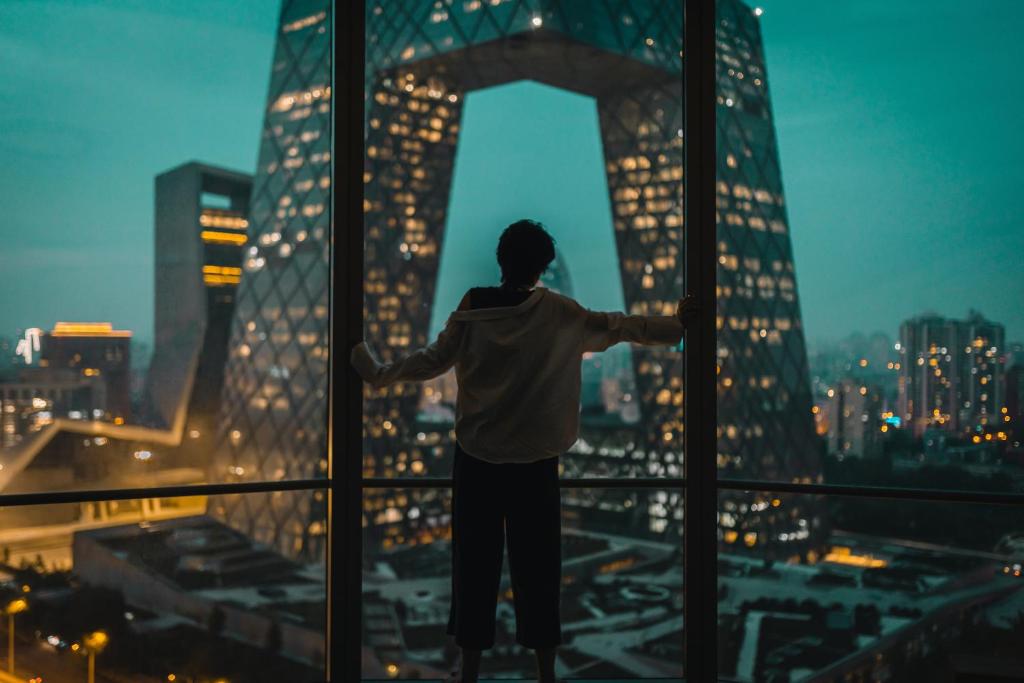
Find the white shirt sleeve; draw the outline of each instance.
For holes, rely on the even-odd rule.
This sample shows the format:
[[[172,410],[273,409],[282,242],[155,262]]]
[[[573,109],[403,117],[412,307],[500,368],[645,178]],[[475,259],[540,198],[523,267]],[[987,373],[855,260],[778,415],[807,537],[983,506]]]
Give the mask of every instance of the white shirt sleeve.
[[[362,342],[353,348],[350,359],[354,367],[363,380],[378,388],[402,381],[423,381],[439,376],[452,367],[455,363],[460,345],[464,324],[449,320],[444,329],[432,344],[412,352],[390,363],[382,363],[375,358],[366,343]]]
[[[596,312],[587,310],[584,328],[584,351],[603,351],[616,344],[624,341],[647,345],[673,345],[678,343],[683,336],[684,330],[683,324],[674,316],[651,316],[631,315],[615,312]]]

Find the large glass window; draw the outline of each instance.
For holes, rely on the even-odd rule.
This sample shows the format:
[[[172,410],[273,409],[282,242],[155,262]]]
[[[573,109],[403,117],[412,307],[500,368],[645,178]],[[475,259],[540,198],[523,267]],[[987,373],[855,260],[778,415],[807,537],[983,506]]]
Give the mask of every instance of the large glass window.
[[[1020,433],[1021,301],[1024,285],[1012,256],[1020,247],[1020,230],[1006,217],[1005,198],[1020,174],[1002,162],[1021,147],[1021,137],[1007,116],[1022,93],[1011,66],[1022,51],[1007,32],[1022,11],[1013,3],[995,2],[979,7],[953,1],[929,8],[909,33],[902,30],[919,9],[913,2],[846,10],[836,15],[813,3],[785,3],[760,9],[723,0],[718,3],[718,200],[719,472],[728,478],[1020,492]]]
[[[172,10],[144,10],[126,3],[62,8],[41,3],[4,7],[4,28],[13,52],[4,69],[11,105],[5,109],[5,180],[2,191],[8,213],[2,273],[3,356],[0,368],[0,484],[6,492],[325,477],[330,173],[330,24],[326,4],[275,1],[250,4],[241,15],[226,6],[183,5]],[[21,61],[51,71],[60,87],[40,88]]]
[[[0,201],[5,205],[0,265],[0,589],[16,635],[9,670],[20,679],[85,680],[88,667],[100,681],[305,681],[325,678],[330,248],[331,244],[332,2],[303,1],[141,3],[117,1],[101,3],[7,2],[0,9],[1,156]]]
[[[675,490],[565,488],[562,494],[562,625],[565,641],[559,652],[560,668],[566,678],[681,678],[683,671],[683,627],[682,496]],[[457,668],[457,651],[446,634],[451,596],[451,498],[448,489],[389,489],[376,489],[364,505],[363,643],[369,656],[362,671],[365,678],[431,678]],[[484,667],[488,678],[530,679],[536,674],[533,653],[515,642],[516,620],[507,559],[500,583],[494,647],[485,654]]]
[[[238,529],[217,518],[223,498],[202,496],[90,501],[71,504],[0,507],[0,607],[5,615],[5,630],[13,626],[12,641],[5,632],[4,665],[13,667],[20,680],[84,680],[90,667],[99,681],[198,681],[233,680],[269,683],[284,680],[307,681],[322,680],[326,654],[326,580],[323,550],[299,559],[295,553],[287,555],[258,541],[258,528]],[[320,492],[280,492],[242,495],[244,504],[257,508],[279,504],[284,498],[313,497]]]
[[[331,320],[355,342],[344,307],[362,302],[362,335],[385,361],[430,343],[469,287],[498,284],[493,252],[499,231],[518,218],[541,220],[557,239],[558,256],[540,284],[596,309],[670,315],[684,289],[686,248],[715,232],[714,386],[683,381],[683,348],[620,346],[582,358],[581,437],[559,461],[564,544],[562,676],[580,678],[675,678],[706,673],[702,652],[685,653],[683,601],[700,608],[685,617],[691,637],[709,629],[715,606],[682,589],[717,582],[717,668],[721,680],[941,680],[943,674],[1022,676],[1010,644],[1020,641],[1024,400],[1019,221],[1009,201],[1016,191],[1022,47],[1013,32],[1024,12],[1014,1],[833,5],[717,0],[714,27],[684,54],[696,77],[683,81],[683,1],[390,0],[139,3],[20,2],[0,5],[0,203],[0,610],[13,631],[15,676],[73,680],[94,666],[98,680],[321,680],[340,668],[382,678],[440,677],[454,662],[446,636],[456,380],[450,372],[424,383],[355,389],[345,363],[330,368]],[[703,92],[699,64],[713,64],[717,141],[714,191],[687,194],[700,217],[713,201],[718,220],[684,230],[684,157],[712,135],[685,125],[683,92]],[[528,676],[533,664],[514,638],[508,574],[502,576],[497,644],[484,665],[487,675]],[[342,245],[332,242],[333,163],[344,178]],[[715,541],[683,565],[683,487],[689,485],[685,538]],[[362,77],[361,117],[331,103]],[[688,424],[683,399],[695,410],[716,400],[718,423]],[[694,435],[691,474],[712,463],[717,478],[685,478],[684,434]],[[329,613],[362,622],[361,638],[326,620]],[[332,536],[327,514],[363,536]],[[331,282],[343,283],[352,298],[332,296]],[[343,152],[362,134],[363,156]]]
[[[634,3],[617,9],[568,1],[557,8],[533,8],[518,2],[466,2],[429,9],[419,3],[367,3],[365,222],[366,339],[386,361],[430,342],[470,287],[500,284],[493,253],[501,230],[520,217],[542,221],[556,238],[557,258],[541,283],[598,310],[624,310],[639,314],[671,314],[682,291],[682,108],[681,47],[682,3]],[[583,361],[583,433],[566,462],[566,471],[576,476],[680,476],[682,464],[682,356],[677,349],[620,346]],[[450,470],[456,382],[450,373],[422,386],[405,384],[365,393],[364,471],[371,477],[446,476]]]
[[[1020,677],[1019,660],[1007,645],[1019,638],[1018,577],[1021,487],[1018,381],[1023,283],[1012,260],[1021,240],[1003,208],[1014,171],[997,160],[1019,148],[1022,140],[1007,115],[1023,94],[1011,66],[1022,54],[1008,27],[1024,16],[1013,3],[938,3],[922,14],[914,2],[827,8],[811,2],[765,3],[764,9],[733,0],[718,0],[716,24],[718,465],[718,674],[726,680],[951,680],[983,674]],[[998,103],[982,93],[999,89]]]
[[[604,4],[572,1],[547,4],[489,1],[448,3],[366,2],[364,222],[364,337],[382,360],[393,360],[434,340],[468,289],[501,283],[494,251],[503,228],[520,218],[540,220],[556,239],[556,259],[539,283],[592,309],[650,315],[672,314],[683,291],[683,181],[682,2]],[[678,486],[683,473],[683,356],[679,348],[620,345],[582,358],[581,438],[560,460],[564,524],[563,633],[559,670],[570,677],[681,677],[683,662],[681,488],[636,489],[638,479],[669,478]],[[374,676],[417,677],[451,669],[455,652],[445,633],[450,595],[450,495],[457,388],[453,370],[422,384],[404,383],[363,391],[363,474],[373,482],[364,492],[364,643],[374,655]],[[505,575],[496,644],[483,665],[487,676],[530,677],[533,656],[514,641],[514,618]],[[574,480],[593,477],[617,480],[611,487],[581,488]],[[422,488],[423,479],[437,479],[440,488]],[[402,488],[412,478],[421,485]]]

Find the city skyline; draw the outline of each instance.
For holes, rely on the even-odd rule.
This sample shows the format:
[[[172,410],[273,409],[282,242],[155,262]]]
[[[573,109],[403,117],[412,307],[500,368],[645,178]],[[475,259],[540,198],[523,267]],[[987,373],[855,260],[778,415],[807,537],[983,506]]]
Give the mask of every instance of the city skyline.
[[[1006,325],[1008,340],[1024,338],[1024,279],[1017,274],[1014,256],[1024,245],[1024,229],[1005,200],[1014,179],[1004,160],[1019,157],[1020,140],[1000,134],[1020,96],[998,51],[981,51],[982,42],[999,41],[977,28],[962,36],[990,68],[967,71],[939,48],[959,24],[957,3],[934,3],[909,33],[898,31],[907,11],[872,2],[829,21],[808,2],[767,1],[762,19],[774,89],[773,99],[807,334],[812,344],[858,332],[896,334],[901,321],[928,311],[959,318],[972,308]],[[0,86],[17,103],[31,61],[64,87],[31,96],[39,117],[15,107],[0,110],[0,123],[15,134],[0,142],[0,149],[11,161],[0,174],[0,197],[10,209],[4,223],[5,249],[0,254],[0,287],[12,297],[0,316],[0,336],[13,336],[17,329],[79,319],[110,320],[152,344],[152,177],[193,158],[246,172],[253,172],[278,1],[262,0],[239,9],[227,4],[162,3],[148,6],[146,26],[139,22],[139,9],[89,5],[69,8],[41,2],[42,14],[4,7],[0,43],[9,69]],[[467,126],[485,126],[506,106],[509,95],[526,93],[520,127],[506,130],[505,145],[519,144],[521,154],[505,158],[508,174],[526,179],[531,151],[572,141],[580,150],[581,168],[566,183],[582,196],[596,172],[588,166],[601,145],[595,133],[529,123],[555,118],[555,107],[572,109],[575,95],[543,92],[543,85],[516,83],[467,100]],[[545,203],[539,189],[522,206],[551,206],[546,219],[568,254],[580,298],[612,308],[622,292],[601,286],[600,272],[613,259],[606,197],[577,211],[586,232],[570,230],[571,203]],[[866,30],[883,40],[908,42],[877,54],[906,56],[909,69],[891,70],[859,49]],[[468,144],[458,152],[465,172],[456,172],[454,187],[479,185],[471,169],[487,168],[487,151]],[[102,45],[99,37],[70,36],[76,24],[97,20],[124,29],[125,40]],[[484,222],[489,199],[453,195],[452,228],[460,214]],[[938,98],[950,93],[970,99],[961,109],[937,117]],[[1009,2],[988,5],[996,27],[1013,25]],[[997,80],[1004,95],[1002,105],[980,94]],[[506,214],[495,206],[493,223],[480,227],[484,233],[499,231]],[[81,75],[86,68],[107,78],[85,87]],[[42,200],[58,176],[60,202]],[[983,125],[968,129],[959,124],[968,111]],[[438,306],[451,297],[442,272]],[[493,271],[487,252],[478,272],[481,278]],[[181,116],[182,96],[194,104]],[[591,237],[608,228],[607,241]],[[835,135],[838,125],[854,134]]]

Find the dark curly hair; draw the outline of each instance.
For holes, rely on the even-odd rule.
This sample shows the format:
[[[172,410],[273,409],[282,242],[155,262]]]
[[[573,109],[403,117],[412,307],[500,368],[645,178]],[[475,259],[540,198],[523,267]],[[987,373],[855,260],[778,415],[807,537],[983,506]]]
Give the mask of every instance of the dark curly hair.
[[[555,242],[553,238],[538,221],[523,219],[510,224],[501,234],[496,252],[498,263],[501,269],[503,284],[514,286],[532,285],[537,277],[544,273],[555,257]]]

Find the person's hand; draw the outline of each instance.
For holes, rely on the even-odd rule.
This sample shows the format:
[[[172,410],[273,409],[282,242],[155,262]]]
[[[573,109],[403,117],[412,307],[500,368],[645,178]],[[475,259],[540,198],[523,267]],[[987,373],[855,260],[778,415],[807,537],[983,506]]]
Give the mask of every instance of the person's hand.
[[[373,355],[365,341],[362,341],[353,348],[350,354],[350,361],[352,365],[363,380],[376,386],[377,379],[381,366],[379,362]]]
[[[697,315],[697,306],[696,301],[693,295],[688,295],[679,299],[675,314],[678,320],[685,326]]]

